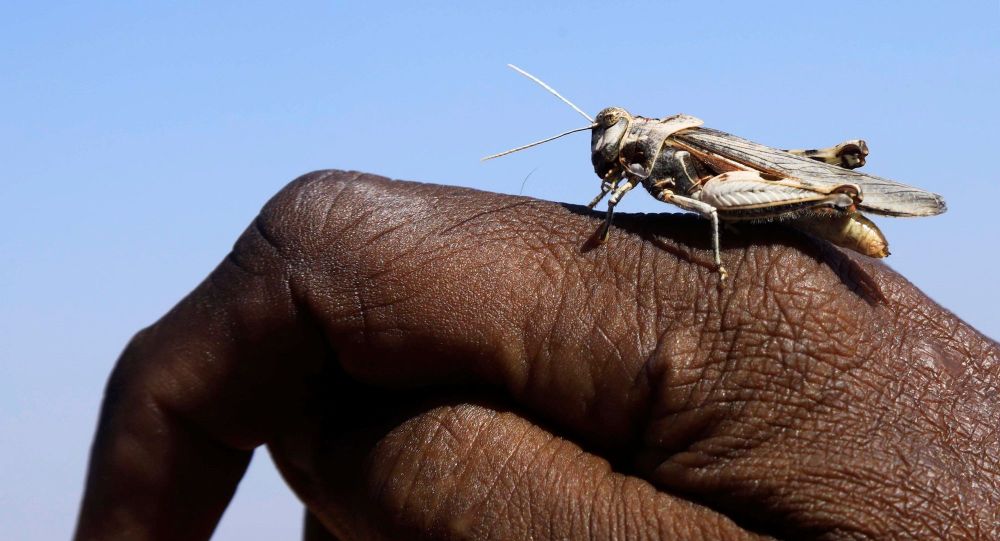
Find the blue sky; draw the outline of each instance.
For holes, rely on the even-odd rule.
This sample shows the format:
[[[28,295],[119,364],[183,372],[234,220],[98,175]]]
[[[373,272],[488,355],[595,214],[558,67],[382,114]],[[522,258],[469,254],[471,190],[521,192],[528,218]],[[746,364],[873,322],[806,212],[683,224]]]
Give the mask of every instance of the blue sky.
[[[1000,294],[996,278],[1000,175],[993,166],[1000,147],[1000,8],[996,2],[842,2],[818,4],[784,2],[574,3],[571,10],[535,2],[467,4],[298,2],[0,2],[0,239],[0,539],[65,539],[71,531],[103,383],[121,347],[135,331],[156,319],[209,272],[270,195],[300,173],[321,168],[359,169],[389,176],[516,193],[531,170],[524,195],[585,204],[600,187],[588,161],[589,136],[580,134],[497,161],[479,163],[482,156],[581,125],[578,115],[503,66],[510,61],[536,73],[590,113],[617,104],[644,116],[692,113],[716,128],[779,147],[816,147],[860,137],[872,148],[867,170],[944,194],[950,212],[931,219],[878,219],[894,251],[888,261],[927,293],[990,336],[1000,337]],[[264,452],[258,454],[216,538],[269,539],[298,536],[300,508],[281,484]],[[675,211],[637,192],[619,207],[632,212]]]

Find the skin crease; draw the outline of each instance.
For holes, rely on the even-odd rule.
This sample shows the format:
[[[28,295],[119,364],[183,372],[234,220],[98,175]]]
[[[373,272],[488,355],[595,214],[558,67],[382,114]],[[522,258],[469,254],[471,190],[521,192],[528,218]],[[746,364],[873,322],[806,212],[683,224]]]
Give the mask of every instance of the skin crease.
[[[724,263],[731,276],[722,289],[712,269],[707,222],[686,215],[620,216],[606,246],[589,242],[601,218],[576,206],[328,170],[300,177],[272,199],[212,274],[162,319],[134,336],[109,378],[75,539],[208,539],[257,446],[266,445],[288,482],[305,504],[307,539],[543,539],[588,538],[749,539],[763,536],[803,539],[1000,539],[1000,347],[924,296],[882,263],[842,251],[781,226],[745,226],[723,235]]]

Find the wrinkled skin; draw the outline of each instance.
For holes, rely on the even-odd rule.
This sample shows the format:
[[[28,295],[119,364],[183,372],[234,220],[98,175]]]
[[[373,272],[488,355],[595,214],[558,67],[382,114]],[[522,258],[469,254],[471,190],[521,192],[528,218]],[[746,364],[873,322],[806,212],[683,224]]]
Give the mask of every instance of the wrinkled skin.
[[[307,537],[315,539],[519,539],[605,538],[742,539],[762,537],[832,539],[905,538],[1000,539],[1000,445],[998,441],[1000,349],[885,266],[778,226],[747,226],[725,235],[724,264],[732,273],[724,289],[712,269],[707,221],[672,215],[622,217],[606,246],[584,242],[598,228],[600,217],[574,207],[523,198],[339,172],[320,172],[296,180],[271,200],[212,274],[161,320],[136,335],[120,358],[107,388],[77,532],[77,539],[204,539],[209,537],[257,446],[265,445],[308,510]]]

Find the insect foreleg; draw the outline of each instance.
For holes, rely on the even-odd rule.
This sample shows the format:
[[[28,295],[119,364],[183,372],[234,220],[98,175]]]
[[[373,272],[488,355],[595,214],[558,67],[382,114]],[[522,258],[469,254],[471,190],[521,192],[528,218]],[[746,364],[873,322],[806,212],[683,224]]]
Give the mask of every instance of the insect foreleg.
[[[604,180],[601,185],[601,192],[586,206],[591,209],[592,209],[611,191],[617,187],[618,181],[610,181]]]
[[[862,167],[868,154],[868,148],[865,141],[858,139],[856,140],[849,140],[835,146],[822,149],[798,150],[788,150],[789,153],[849,169],[853,169]]]
[[[608,237],[615,207],[623,195],[635,187],[641,180],[629,178],[622,184],[616,187],[609,198],[606,218],[599,236],[600,242],[605,242]]]

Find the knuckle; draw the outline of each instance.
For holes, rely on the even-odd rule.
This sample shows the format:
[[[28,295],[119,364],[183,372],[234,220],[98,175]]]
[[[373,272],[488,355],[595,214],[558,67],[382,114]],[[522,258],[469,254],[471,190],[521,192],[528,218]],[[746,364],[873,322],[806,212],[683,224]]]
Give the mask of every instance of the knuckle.
[[[285,260],[298,261],[307,258],[316,247],[316,243],[324,241],[324,234],[327,230],[326,223],[330,216],[335,216],[334,208],[350,202],[339,197],[362,178],[360,173],[331,170],[311,172],[290,182],[265,204],[246,235],[257,239],[253,246],[260,249],[262,244]]]
[[[416,185],[393,181],[384,177],[351,171],[322,170],[303,175],[289,183],[268,201],[234,247],[229,259],[238,268],[251,274],[273,274],[275,270],[289,276],[323,275],[333,271],[342,276],[363,272],[374,262],[392,261],[375,253],[390,233],[413,221],[422,198],[410,193]]]
[[[105,384],[100,415],[104,421],[126,413],[133,414],[141,409],[155,408],[156,394],[162,387],[162,366],[155,362],[151,362],[151,352],[157,349],[157,323],[137,331],[130,340],[117,360]]]
[[[490,533],[504,532],[503,537],[528,538],[532,533],[564,529],[569,518],[558,515],[551,499],[555,494],[547,491],[547,487],[561,485],[558,460],[566,458],[567,448],[557,440],[542,435],[514,415],[478,406],[462,405],[438,408],[411,420],[394,435],[380,444],[374,465],[391,464],[391,471],[376,472],[371,488],[377,501],[405,527],[443,534],[447,537],[478,538]]]
[[[136,378],[141,377],[140,370],[144,368],[151,351],[156,349],[157,345],[159,328],[160,323],[154,323],[136,332],[129,340],[118,359],[108,382],[108,388],[112,390],[126,389]]]
[[[114,367],[105,386],[103,401],[105,410],[113,409],[123,402],[135,376],[135,364],[134,360],[140,357],[137,353],[142,347],[143,343],[152,331],[152,328],[148,327],[136,332],[129,341]]]
[[[390,514],[401,518],[403,523],[411,526],[432,527],[440,523],[446,524],[452,507],[446,504],[467,486],[460,480],[461,466],[474,451],[472,444],[480,426],[489,423],[494,412],[473,406],[438,407],[408,421],[396,429],[378,445],[374,453],[372,482],[370,489],[372,495]]]

